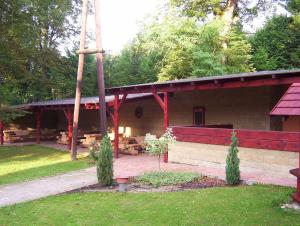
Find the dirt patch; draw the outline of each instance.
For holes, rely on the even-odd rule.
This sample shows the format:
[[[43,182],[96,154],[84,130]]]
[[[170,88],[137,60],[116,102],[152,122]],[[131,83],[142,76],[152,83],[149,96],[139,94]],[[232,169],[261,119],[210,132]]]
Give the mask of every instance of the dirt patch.
[[[136,193],[139,192],[171,192],[189,190],[198,189],[202,189],[214,187],[221,187],[226,186],[226,184],[224,180],[222,180],[205,176],[195,180],[192,182],[181,184],[164,186],[156,187],[150,185],[146,185],[135,182],[134,178],[130,180],[130,183],[128,184],[127,191]],[[70,191],[66,192],[67,193],[90,192],[109,192],[118,191],[118,184],[108,187],[103,186],[99,184],[96,184],[84,187]]]

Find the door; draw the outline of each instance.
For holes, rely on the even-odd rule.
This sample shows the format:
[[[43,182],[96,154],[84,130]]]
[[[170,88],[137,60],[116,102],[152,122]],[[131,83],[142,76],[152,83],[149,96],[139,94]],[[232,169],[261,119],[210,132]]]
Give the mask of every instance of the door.
[[[194,107],[193,110],[193,125],[196,126],[201,126],[205,125],[205,108],[203,107]]]

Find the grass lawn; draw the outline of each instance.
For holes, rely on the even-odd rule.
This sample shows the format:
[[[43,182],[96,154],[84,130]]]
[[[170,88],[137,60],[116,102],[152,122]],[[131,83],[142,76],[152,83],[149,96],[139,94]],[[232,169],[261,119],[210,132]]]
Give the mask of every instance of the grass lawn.
[[[87,162],[86,158],[82,158],[77,161],[73,162],[70,161],[70,154],[67,152],[65,152],[51,148],[39,146],[40,145],[30,145],[28,146],[20,146],[0,147],[0,185],[5,184],[19,182],[38,178],[46,176],[54,175],[66,172],[80,169],[85,168],[90,166]]]
[[[256,185],[251,187],[215,188],[190,191],[185,192],[155,193],[129,193],[125,194],[115,193],[79,193],[54,196],[47,198],[0,209],[0,225],[123,225],[224,225],[300,225],[300,213],[280,209],[280,201],[287,200],[293,189],[284,187]]]

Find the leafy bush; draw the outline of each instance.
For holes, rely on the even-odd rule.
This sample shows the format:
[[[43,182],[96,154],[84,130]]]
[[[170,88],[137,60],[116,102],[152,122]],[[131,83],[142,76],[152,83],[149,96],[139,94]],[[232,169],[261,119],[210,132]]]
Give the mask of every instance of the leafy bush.
[[[171,129],[167,129],[165,133],[159,138],[158,138],[154,135],[148,133],[147,135],[146,133],[145,143],[146,141],[146,151],[154,155],[158,155],[159,171],[160,169],[160,157],[167,151],[168,145],[176,141],[176,137],[174,137]]]
[[[239,163],[240,161],[238,157],[238,153],[237,142],[236,134],[233,130],[231,138],[231,144],[229,150],[226,161],[226,179],[227,183],[231,185],[235,185],[240,183],[240,176]]]
[[[96,163],[97,160],[100,153],[100,143],[96,142],[93,142],[89,147],[89,154],[88,156],[91,163]]]
[[[156,187],[167,185],[173,185],[187,183],[191,182],[200,177],[201,176],[197,173],[185,172],[176,172],[178,173],[170,172],[151,172],[147,173],[143,174],[145,175],[139,176],[136,180],[137,182],[148,185],[152,185]]]
[[[98,182],[103,185],[105,186],[109,186],[113,184],[113,156],[111,142],[108,136],[106,136],[102,139],[100,147],[100,151],[98,154],[94,153],[96,157],[97,173]]]

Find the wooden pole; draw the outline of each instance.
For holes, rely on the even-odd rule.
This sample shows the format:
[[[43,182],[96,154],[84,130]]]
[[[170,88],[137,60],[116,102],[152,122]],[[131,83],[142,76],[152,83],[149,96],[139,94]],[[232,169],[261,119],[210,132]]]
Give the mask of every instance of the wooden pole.
[[[37,131],[36,138],[36,143],[39,144],[40,144],[41,140],[41,112],[42,111],[38,110],[36,112],[36,133]]]
[[[115,95],[114,104],[114,136],[114,152],[115,158],[119,158],[119,95]]]
[[[73,118],[73,136],[71,150],[71,159],[76,161],[77,157],[77,144],[78,130],[78,126],[80,107],[81,98],[82,80],[83,76],[84,58],[84,53],[80,53],[79,56],[77,75],[77,80],[76,91],[75,102]],[[84,50],[85,47],[86,35],[87,16],[88,12],[88,0],[83,0],[82,21],[81,31],[80,38],[80,50]]]
[[[169,125],[169,105],[168,96],[168,92],[164,92],[164,128],[165,132],[168,127]],[[165,152],[164,157],[164,162],[167,163],[168,161],[168,152],[169,151]]]
[[[0,121],[0,142],[2,146],[4,143],[4,125],[2,121]]]
[[[103,51],[96,53],[97,69],[98,84],[99,104],[100,108],[99,109],[99,113],[100,121],[99,119],[100,125],[100,129],[102,136],[108,135],[107,134],[107,118],[106,113],[105,92],[105,84],[104,80],[103,63]],[[96,46],[97,50],[102,49],[101,27],[100,6],[100,0],[94,0],[95,12],[95,21],[96,41]]]

